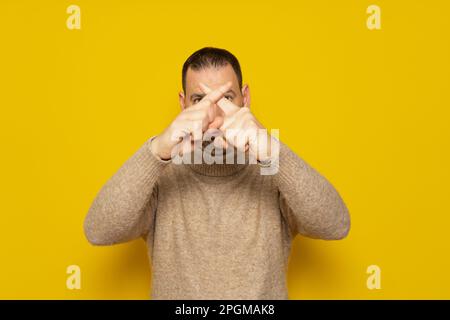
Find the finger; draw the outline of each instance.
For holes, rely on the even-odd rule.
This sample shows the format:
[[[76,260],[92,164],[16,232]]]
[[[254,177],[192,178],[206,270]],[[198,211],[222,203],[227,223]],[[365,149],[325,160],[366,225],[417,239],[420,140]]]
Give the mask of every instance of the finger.
[[[222,109],[226,116],[232,115],[233,114],[237,112],[240,108],[229,100],[225,98],[221,98],[221,99],[217,101],[217,103],[221,109]],[[213,90],[206,85],[202,83],[200,83],[200,87],[204,93],[209,94],[213,92]],[[229,89],[228,87],[224,93],[226,93]]]
[[[237,139],[240,139],[245,136],[246,130],[249,125],[248,117],[245,114],[239,113],[227,118],[226,117],[224,123],[220,129],[225,133],[225,139],[228,143],[233,145],[236,147],[243,147],[239,145],[235,145],[238,144]]]
[[[258,141],[257,137],[258,133],[257,128],[253,123],[248,123],[245,130],[246,137],[246,141],[245,150],[246,151],[249,149],[253,149],[251,150],[257,149],[257,145]]]
[[[206,92],[206,96],[201,100],[208,100],[213,104],[218,102],[223,97],[226,92],[228,92],[232,85],[231,81],[228,81],[228,82],[218,88],[212,91],[209,87],[202,83],[200,83],[200,87],[205,94]]]
[[[192,141],[191,137],[187,137],[183,139],[183,140],[180,144],[179,152],[179,156],[183,156],[183,155],[191,152],[192,150]]]
[[[208,111],[201,109],[194,109],[188,108],[184,113],[182,117],[183,120],[201,120],[208,117],[207,112]]]
[[[212,122],[216,115],[216,111],[214,107],[213,109],[214,104],[208,99],[205,99],[205,96],[201,101],[194,105],[188,108],[193,112],[202,111],[204,112],[206,109],[206,117],[208,120],[208,122]]]
[[[244,118],[245,117],[241,116],[241,112],[237,112],[239,113],[236,113],[227,117],[225,117],[222,125],[220,128],[220,130],[224,131],[229,129],[236,128],[240,128],[240,126],[244,120]]]
[[[230,88],[232,83],[230,81],[225,84],[214,90],[209,89],[206,85],[200,83],[202,91],[204,89],[209,92],[207,93],[204,91],[206,94],[198,104],[193,108],[197,109],[201,109],[208,108],[208,118],[210,123],[215,119],[216,115],[216,109],[214,106],[223,96]]]
[[[220,128],[220,130],[224,131],[230,128],[235,127],[235,122],[239,120],[239,118],[234,115],[226,117],[225,117],[223,122]]]
[[[234,143],[236,148],[240,151],[244,151],[246,144],[247,146],[248,139],[247,132],[244,130],[242,130],[236,135]]]
[[[203,132],[202,123],[198,121],[194,121],[190,124],[191,136],[193,141],[201,141],[202,139]]]
[[[181,155],[192,152],[195,147],[199,145],[199,140],[201,144],[203,131],[202,129],[202,125],[201,121],[195,120],[190,121],[186,121],[182,130],[179,131],[183,133],[183,138],[181,142],[180,141],[179,155]]]
[[[225,98],[223,98],[217,102],[218,105],[223,111],[226,116],[229,116],[234,114],[240,110],[240,108],[229,100]]]

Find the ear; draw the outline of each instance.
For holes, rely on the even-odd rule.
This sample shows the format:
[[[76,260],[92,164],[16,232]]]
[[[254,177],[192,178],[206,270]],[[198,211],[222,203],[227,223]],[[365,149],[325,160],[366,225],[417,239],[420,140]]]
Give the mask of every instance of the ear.
[[[181,109],[182,112],[186,107],[185,102],[185,95],[183,91],[180,91],[179,94],[179,101]]]
[[[241,93],[242,91],[243,101],[243,106],[246,107],[250,108],[250,100],[251,102],[250,95],[250,90],[248,85],[246,83],[242,88]]]

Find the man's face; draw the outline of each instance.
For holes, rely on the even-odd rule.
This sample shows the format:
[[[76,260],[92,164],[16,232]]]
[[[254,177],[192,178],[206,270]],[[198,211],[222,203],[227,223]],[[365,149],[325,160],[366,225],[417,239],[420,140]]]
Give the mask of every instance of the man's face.
[[[227,66],[217,67],[209,67],[198,70],[193,70],[189,67],[186,74],[186,93],[180,92],[179,97],[182,110],[191,106],[199,102],[205,95],[200,86],[201,82],[213,90],[230,81],[232,85],[229,91],[224,96],[236,105],[240,107],[246,106],[249,107],[250,97],[248,86],[244,85],[241,91],[236,74],[230,64],[225,65]],[[215,105],[217,117],[223,116],[222,110],[216,105]]]

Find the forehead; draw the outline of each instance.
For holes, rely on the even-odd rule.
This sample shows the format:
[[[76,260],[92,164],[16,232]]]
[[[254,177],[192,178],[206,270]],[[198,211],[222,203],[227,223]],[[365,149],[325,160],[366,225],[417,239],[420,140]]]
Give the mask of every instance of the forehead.
[[[214,89],[224,84],[229,81],[233,82],[232,83],[232,87],[235,88],[239,86],[237,76],[230,64],[226,64],[228,65],[218,67],[214,67],[214,66],[203,68],[199,70],[193,70],[189,67],[186,74],[186,90],[188,94],[198,90],[200,88],[199,83],[201,82]]]

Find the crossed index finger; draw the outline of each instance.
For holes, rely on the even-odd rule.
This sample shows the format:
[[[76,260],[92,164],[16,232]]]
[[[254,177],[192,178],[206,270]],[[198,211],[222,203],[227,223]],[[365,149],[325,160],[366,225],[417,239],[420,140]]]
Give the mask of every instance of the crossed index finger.
[[[202,106],[206,101],[208,105],[217,103],[231,87],[232,83],[230,81],[225,84],[214,90],[209,89],[208,92],[203,92],[206,94],[201,100],[198,104],[199,106],[197,107],[202,107]]]
[[[230,84],[223,93],[221,98],[217,101],[217,103],[221,109],[222,109],[226,116],[229,116],[237,112],[240,108],[234,104],[229,100],[223,98],[223,94],[224,94],[230,89],[231,85]],[[205,94],[207,94],[205,97],[222,88],[224,88],[225,84],[217,89],[218,90],[213,90],[206,85],[200,82],[200,86],[202,90]],[[226,83],[231,84],[231,82]]]

